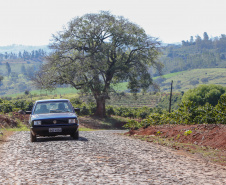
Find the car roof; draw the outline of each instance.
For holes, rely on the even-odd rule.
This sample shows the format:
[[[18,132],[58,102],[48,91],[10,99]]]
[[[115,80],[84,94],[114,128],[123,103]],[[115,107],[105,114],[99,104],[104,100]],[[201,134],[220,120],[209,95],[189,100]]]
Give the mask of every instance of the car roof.
[[[42,100],[37,100],[36,103],[41,102],[54,102],[61,101],[65,101],[69,102],[69,100],[67,99],[46,99]]]

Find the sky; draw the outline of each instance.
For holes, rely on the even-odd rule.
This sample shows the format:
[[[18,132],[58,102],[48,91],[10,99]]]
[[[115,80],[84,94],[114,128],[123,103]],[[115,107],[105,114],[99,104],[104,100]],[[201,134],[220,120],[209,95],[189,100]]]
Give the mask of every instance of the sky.
[[[215,37],[226,33],[226,26],[225,22],[226,14],[226,0],[109,0],[36,0],[0,0],[0,46],[17,45],[29,45],[33,46],[48,45],[51,41],[52,35],[57,33],[58,31],[62,31],[69,21],[78,16],[82,16],[88,13],[99,13],[101,10],[106,11],[110,11],[111,14],[118,16],[122,16],[126,18],[130,21],[140,26],[145,30],[147,34],[157,38],[164,43],[173,43],[180,42],[183,40],[190,40],[190,36],[196,36],[198,35],[202,37],[204,32],[208,33],[209,37]]]

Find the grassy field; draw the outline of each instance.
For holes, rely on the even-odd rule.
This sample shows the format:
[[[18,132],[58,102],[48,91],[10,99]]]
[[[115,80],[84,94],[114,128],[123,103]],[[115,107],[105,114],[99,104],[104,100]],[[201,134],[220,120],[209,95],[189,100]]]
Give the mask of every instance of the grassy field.
[[[110,100],[107,100],[107,105],[119,106],[134,107],[145,107],[143,106],[151,107],[155,107],[160,99],[161,95],[160,93],[153,95],[149,93],[141,94],[143,93],[138,93],[136,97],[129,93],[126,93],[122,95],[112,95]]]
[[[30,91],[30,94],[34,97],[31,99],[35,99],[36,95],[37,97],[48,98],[69,98],[76,97],[78,92],[79,91],[74,88],[66,87],[68,88],[58,88],[53,91],[37,90]],[[16,97],[24,95],[24,93],[17,93],[15,94],[7,95],[7,97],[16,98]]]
[[[173,72],[171,76],[169,75],[165,75],[166,80],[162,83],[161,87],[161,91],[169,92],[170,88],[170,84],[173,79],[173,83],[174,91],[186,91],[194,88],[201,84],[215,84],[219,85],[226,86],[226,68],[209,68],[205,69],[196,69],[189,71],[185,71],[177,73],[176,74],[175,76]]]

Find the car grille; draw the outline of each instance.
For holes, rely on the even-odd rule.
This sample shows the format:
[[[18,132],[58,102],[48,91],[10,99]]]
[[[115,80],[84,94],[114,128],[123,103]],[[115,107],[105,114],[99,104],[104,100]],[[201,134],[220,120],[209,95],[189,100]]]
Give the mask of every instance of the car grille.
[[[63,124],[68,124],[68,119],[49,119],[47,120],[42,120],[42,125],[48,125]]]

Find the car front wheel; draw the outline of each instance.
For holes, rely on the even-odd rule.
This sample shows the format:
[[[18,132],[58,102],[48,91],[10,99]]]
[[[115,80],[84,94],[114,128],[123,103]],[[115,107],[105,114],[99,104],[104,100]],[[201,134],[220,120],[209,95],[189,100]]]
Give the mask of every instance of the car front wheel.
[[[72,138],[76,140],[80,139],[79,138],[79,131],[78,130],[72,134],[71,135]]]
[[[36,142],[37,139],[35,134],[34,136],[30,131],[30,138],[31,142]]]

